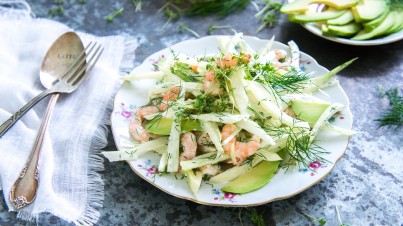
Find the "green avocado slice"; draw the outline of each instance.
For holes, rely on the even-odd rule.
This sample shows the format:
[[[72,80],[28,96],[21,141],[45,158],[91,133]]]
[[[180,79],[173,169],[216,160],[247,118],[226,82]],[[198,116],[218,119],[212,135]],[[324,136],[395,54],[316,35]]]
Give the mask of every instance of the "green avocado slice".
[[[374,29],[382,23],[385,18],[386,18],[390,11],[388,6],[388,9],[386,10],[379,16],[373,20],[369,21],[365,23],[363,23],[365,31],[368,32],[369,32]]]
[[[360,1],[358,0],[336,0],[338,1],[330,0],[297,0],[292,2],[285,5],[280,9],[281,13],[290,14],[299,13],[303,13],[307,11],[309,7],[310,4],[316,4],[314,3],[320,4],[324,4],[340,10],[341,9],[343,9],[351,7],[355,5]]]
[[[162,117],[160,118],[155,118],[147,122],[146,126],[145,127],[147,131],[153,134],[162,135],[169,135],[170,133],[172,123],[173,119],[169,118]],[[200,122],[197,120],[190,119],[186,119],[181,121],[181,132],[196,131],[201,131],[202,129]]]
[[[291,100],[291,106],[294,112],[297,116],[299,118],[307,122],[312,126],[316,123],[319,118],[323,113],[330,105],[329,103],[321,102],[313,102],[297,100],[293,100],[292,102]]]
[[[369,32],[364,31],[366,30],[361,30],[358,34],[353,37],[352,36],[352,40],[365,40],[370,39],[374,37],[379,36],[386,34],[389,30],[394,25],[397,14],[394,10],[393,12],[389,13],[388,15],[383,21],[380,25],[371,31]]]
[[[309,11],[304,14],[295,14],[289,15],[289,20],[294,22],[303,23],[314,22],[332,19],[341,16],[344,12],[345,14],[346,10],[337,10],[333,8],[329,8],[328,10],[321,12],[313,12]]]
[[[328,32],[335,35],[339,36],[350,37],[358,33],[361,29],[362,28],[361,25],[354,22],[351,22],[351,23],[344,25],[338,26],[332,25],[328,25]]]
[[[362,1],[357,5],[351,8],[352,11],[356,22],[363,22],[372,20],[376,18],[382,14],[382,13],[388,9],[388,6],[387,1],[383,0],[364,0],[366,1]]]
[[[221,190],[225,192],[235,193],[240,194],[247,193],[253,191],[262,187],[270,181],[274,175],[281,161],[263,161],[246,173],[224,186]]]
[[[329,25],[344,25],[349,23],[353,21],[354,21],[354,17],[352,12],[350,11],[352,10],[347,10],[345,13],[338,17],[333,19],[328,20],[326,23]]]

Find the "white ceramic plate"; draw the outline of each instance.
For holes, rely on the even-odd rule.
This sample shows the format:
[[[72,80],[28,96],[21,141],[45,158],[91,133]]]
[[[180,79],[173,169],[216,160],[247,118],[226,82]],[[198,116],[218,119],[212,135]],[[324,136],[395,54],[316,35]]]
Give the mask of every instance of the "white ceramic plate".
[[[369,46],[380,45],[398,41],[403,39],[403,30],[397,33],[391,34],[390,35],[374,39],[368,40],[359,41],[346,38],[334,37],[333,37],[322,35],[322,31],[316,26],[312,23],[308,23],[302,26],[314,34],[323,38],[336,42],[344,44],[360,46]]]
[[[157,171],[160,155],[153,153],[144,154],[139,160],[128,162],[135,173],[153,185],[165,192],[174,196],[207,205],[226,206],[250,206],[263,204],[276,200],[284,199],[295,195],[305,190],[321,180],[330,173],[335,164],[345,152],[350,137],[322,131],[318,136],[318,144],[331,153],[323,156],[332,163],[327,164],[312,162],[309,169],[290,168],[287,172],[280,170],[267,185],[256,191],[240,195],[224,193],[219,189],[224,185],[203,182],[199,192],[199,200],[195,200],[185,180],[181,176],[167,175],[160,175]],[[125,82],[117,93],[114,104],[114,109],[111,118],[113,135],[118,149],[127,148],[127,143],[132,141],[128,129],[133,110],[138,106],[146,104],[147,100],[148,88],[155,84],[154,80],[149,79],[135,82]],[[170,54],[172,49],[176,53],[181,52],[190,56],[196,56],[218,53],[217,36],[209,36],[201,39],[185,41],[153,54],[144,61],[140,66],[134,69],[138,72],[147,72],[153,70],[153,63],[158,60]],[[350,111],[348,98],[342,88],[338,85],[324,89],[327,95],[319,92],[315,95],[327,101],[342,103],[347,107],[332,119],[334,125],[348,129],[352,128],[352,116]],[[308,72],[313,72],[313,76],[324,74],[329,71],[321,66],[311,57],[301,52],[301,68]],[[253,48],[257,50],[264,46],[268,41],[252,37],[245,37],[245,41]],[[275,42],[273,48],[289,49],[286,45]]]

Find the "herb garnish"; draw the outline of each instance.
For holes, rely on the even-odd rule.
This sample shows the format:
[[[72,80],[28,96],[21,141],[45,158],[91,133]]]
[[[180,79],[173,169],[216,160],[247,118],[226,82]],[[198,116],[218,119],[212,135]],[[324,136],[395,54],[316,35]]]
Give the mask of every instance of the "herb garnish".
[[[117,16],[122,14],[124,9],[122,8],[118,9],[116,9],[113,13],[105,18],[105,19],[107,22],[111,22],[113,21],[116,16],[117,18]]]
[[[377,88],[378,91],[382,97],[386,97],[389,101],[391,106],[391,108],[386,110],[381,116],[381,117],[375,120],[376,121],[380,122],[380,127],[386,126],[390,127],[392,126],[396,126],[396,129],[401,126],[403,125],[403,96],[399,96],[399,91],[397,87],[389,90],[385,92],[378,87]]]
[[[278,20],[278,18],[280,14],[280,8],[282,7],[282,3],[277,2],[273,2],[273,3],[269,0],[265,0],[266,5],[265,5],[263,9],[258,12],[255,16],[258,20],[258,21],[262,23],[257,30],[256,33],[260,32],[260,31],[266,27],[272,27]]]
[[[189,32],[190,33],[196,37],[199,38],[200,36],[197,32],[192,29],[191,29],[185,25],[183,24],[179,26],[178,29],[180,32],[185,31]]]

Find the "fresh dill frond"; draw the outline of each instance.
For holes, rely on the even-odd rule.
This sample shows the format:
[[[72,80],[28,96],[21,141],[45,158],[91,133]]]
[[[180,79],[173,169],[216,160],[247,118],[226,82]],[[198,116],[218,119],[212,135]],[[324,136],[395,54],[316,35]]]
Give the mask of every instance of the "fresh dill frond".
[[[378,87],[377,89],[381,96],[385,97],[389,100],[391,108],[388,109],[377,119],[374,121],[378,121],[380,124],[379,128],[385,126],[391,127],[392,126],[396,126],[396,129],[401,126],[403,125],[403,96],[401,96],[400,97],[398,88],[396,87],[387,91],[383,91]]]
[[[63,15],[64,13],[64,7],[61,5],[58,6],[58,7],[50,9],[49,12],[49,16],[51,17],[59,15]]]
[[[215,14],[221,17],[224,17],[228,15],[242,10],[249,4],[251,0],[190,0],[181,2],[188,3],[188,7],[184,10],[184,14],[188,16],[202,16]]]
[[[214,31],[220,29],[232,29],[233,27],[229,25],[221,26],[217,26],[213,24],[208,27],[208,32],[207,32],[210,36],[213,32]]]
[[[326,220],[322,218],[323,219],[319,219],[306,213],[302,211],[301,212],[302,214],[309,218],[309,219],[314,221],[318,223],[322,226],[326,224]]]
[[[293,68],[290,71],[280,76],[272,76],[268,78],[266,80],[275,90],[280,91],[297,92],[304,87],[303,83],[309,80],[309,76],[305,72],[299,71]]]
[[[195,37],[200,38],[200,36],[197,32],[192,29],[191,29],[185,25],[183,24],[178,27],[179,32],[187,31],[188,32],[195,36]]]
[[[299,168],[301,164],[304,168],[309,168],[310,163],[317,161],[322,162],[320,163],[326,162],[330,162],[321,156],[321,155],[330,153],[324,149],[316,144],[316,143],[311,141],[311,137],[309,133],[303,131],[299,132],[295,132],[292,130],[290,130],[290,135],[287,141],[286,148],[291,159],[284,165],[298,165]]]
[[[256,33],[258,33],[266,27],[272,27],[278,20],[280,13],[280,8],[282,7],[282,3],[276,2],[272,2],[269,0],[265,0],[265,5],[262,10],[259,11],[255,16],[261,24],[257,30]]]
[[[142,9],[142,0],[133,0],[130,2],[132,2],[135,8],[135,12],[140,12]]]
[[[263,217],[263,213],[264,211],[260,214],[259,215],[254,207],[252,210],[251,216],[250,214],[250,219],[251,223],[252,223],[256,226],[265,226],[265,222]]]
[[[112,22],[117,16],[122,14],[124,9],[122,8],[118,9],[116,9],[113,13],[106,17],[105,20],[108,22]]]
[[[227,108],[228,102],[228,98],[220,97],[222,98],[207,94],[200,94],[195,97],[193,104],[192,102],[192,111],[196,114],[208,113],[212,113],[223,112]]]
[[[161,28],[162,31],[170,22],[179,18],[182,10],[177,6],[171,2],[168,2],[158,10],[158,12],[162,12],[168,17],[166,21],[162,27]]]

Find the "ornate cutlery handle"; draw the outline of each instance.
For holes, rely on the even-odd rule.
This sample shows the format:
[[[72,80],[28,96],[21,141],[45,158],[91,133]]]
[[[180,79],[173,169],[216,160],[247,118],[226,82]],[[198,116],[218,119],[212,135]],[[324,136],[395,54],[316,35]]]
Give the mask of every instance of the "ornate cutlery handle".
[[[0,139],[8,130],[8,129],[12,127],[15,123],[18,120],[30,109],[37,103],[45,97],[50,94],[51,94],[51,91],[48,89],[39,94],[25,105],[18,111],[15,113],[7,120],[1,125],[0,126]]]
[[[47,107],[45,115],[42,122],[31,153],[27,162],[13,186],[10,193],[10,199],[12,203],[16,209],[20,209],[31,203],[35,199],[38,186],[39,176],[39,169],[38,162],[42,145],[43,140],[47,126],[56,103],[59,96],[58,92],[57,94],[53,94],[51,98]]]

